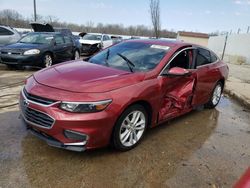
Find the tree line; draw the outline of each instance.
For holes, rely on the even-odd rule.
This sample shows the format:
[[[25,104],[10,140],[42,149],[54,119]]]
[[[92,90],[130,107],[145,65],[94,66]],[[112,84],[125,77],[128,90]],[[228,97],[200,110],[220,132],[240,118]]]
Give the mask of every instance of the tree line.
[[[84,24],[78,24],[59,21],[57,17],[49,15],[50,16],[45,16],[37,15],[37,18],[38,22],[45,22],[50,24],[54,27],[67,28],[71,29],[71,31],[80,32],[89,32],[104,33],[121,35],[140,36],[144,36],[153,37],[155,36],[154,29],[151,28],[144,25],[129,26],[125,26],[122,24],[105,24],[99,23],[95,24],[94,22],[90,21]],[[26,18],[18,12],[14,10],[9,9],[5,9],[0,11],[0,25],[7,25],[12,27],[25,28],[31,28],[30,24],[34,19],[32,15],[30,18]],[[173,31],[165,30],[167,29],[162,29],[160,33],[160,37],[172,38],[176,38],[177,33]]]

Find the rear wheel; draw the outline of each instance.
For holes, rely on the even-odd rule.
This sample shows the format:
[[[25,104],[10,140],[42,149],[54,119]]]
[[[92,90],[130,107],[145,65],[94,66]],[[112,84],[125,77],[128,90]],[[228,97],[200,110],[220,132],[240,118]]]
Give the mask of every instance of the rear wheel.
[[[138,105],[134,105],[125,110],[119,118],[114,129],[112,138],[113,146],[118,150],[122,151],[126,151],[131,149],[137,145],[141,140],[146,130],[146,129],[148,122],[148,117],[147,113],[143,107],[144,106]]]
[[[53,59],[51,55],[52,54],[46,53],[43,58],[43,65],[44,67],[48,67],[52,66],[53,62]]]
[[[214,88],[212,95],[209,101],[205,106],[208,108],[215,108],[218,104],[221,98],[223,87],[222,83],[220,82],[218,82]]]

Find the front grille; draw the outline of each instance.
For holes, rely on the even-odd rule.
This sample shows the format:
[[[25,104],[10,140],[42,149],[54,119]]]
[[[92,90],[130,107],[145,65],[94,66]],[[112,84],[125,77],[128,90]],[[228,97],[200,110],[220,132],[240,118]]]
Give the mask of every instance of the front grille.
[[[91,45],[87,44],[82,44],[82,50],[89,50],[91,47]]]
[[[23,92],[26,98],[32,102],[32,101],[38,103],[45,105],[50,105],[56,102],[57,101],[41,97],[34,95],[28,93],[24,87]]]
[[[27,104],[25,100],[20,100],[20,107],[25,120],[29,123],[33,124],[33,125],[45,128],[50,128],[52,127],[54,123],[54,119],[49,116],[46,114],[33,109],[27,106]]]
[[[20,52],[10,52],[2,51],[1,54],[5,54],[6,56],[6,54],[10,55],[22,55],[22,53]],[[9,54],[9,53],[10,53],[11,54]]]

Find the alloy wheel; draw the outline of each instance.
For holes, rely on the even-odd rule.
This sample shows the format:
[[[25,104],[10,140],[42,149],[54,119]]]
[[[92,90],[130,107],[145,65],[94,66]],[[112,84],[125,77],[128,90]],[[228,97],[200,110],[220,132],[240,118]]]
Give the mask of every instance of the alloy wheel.
[[[45,67],[50,67],[51,66],[53,61],[52,62],[52,57],[48,54],[46,54],[44,58],[44,61]]]
[[[134,145],[139,141],[143,134],[145,130],[146,126],[146,118],[143,112],[139,111],[133,111],[127,115],[123,121],[121,126],[120,129],[119,136],[121,144],[125,146],[125,147],[129,147]]]
[[[80,59],[80,55],[78,51],[75,51],[74,58],[76,60]]]
[[[222,88],[220,84],[218,84],[215,88],[213,94],[212,101],[213,105],[217,105],[221,97],[222,92]]]

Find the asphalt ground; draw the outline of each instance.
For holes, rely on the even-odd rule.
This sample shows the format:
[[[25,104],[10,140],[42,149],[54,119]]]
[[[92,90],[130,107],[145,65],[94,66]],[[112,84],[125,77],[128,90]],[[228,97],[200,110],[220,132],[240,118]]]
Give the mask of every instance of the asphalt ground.
[[[42,141],[28,133],[23,122],[19,117],[18,100],[19,93],[24,84],[24,80],[37,69],[9,70],[1,65],[0,70],[0,187],[94,187],[190,187],[231,187],[249,166],[250,162],[250,111],[227,96],[223,96],[222,100],[216,108],[211,110],[206,109],[192,112],[148,131],[140,144],[135,148],[127,152],[118,152],[109,147],[101,149],[87,151],[82,153],[77,153],[51,147]]]

